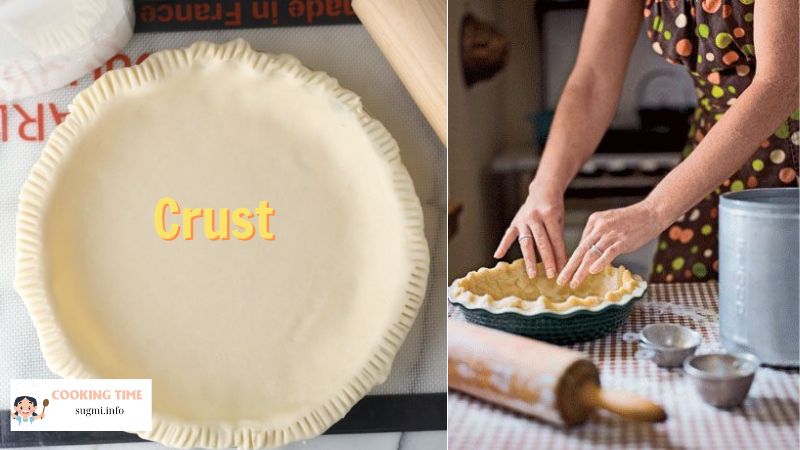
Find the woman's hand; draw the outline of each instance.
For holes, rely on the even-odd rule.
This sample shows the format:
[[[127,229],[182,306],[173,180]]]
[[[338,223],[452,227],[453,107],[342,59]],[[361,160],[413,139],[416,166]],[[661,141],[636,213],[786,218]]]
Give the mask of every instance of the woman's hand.
[[[655,207],[645,200],[630,206],[598,212],[591,215],[584,230],[581,242],[558,277],[557,282],[561,285],[569,284],[572,289],[576,288],[590,273],[595,274],[600,272],[611,263],[613,259],[621,254],[629,253],[639,248],[658,235],[667,226]]]
[[[589,4],[577,58],[555,112],[545,148],[538,163],[536,177],[531,185],[529,196],[512,221],[494,255],[498,259],[504,256],[515,240],[519,240],[529,278],[536,276],[536,261],[534,247],[538,250],[548,278],[554,278],[566,263],[566,251],[563,239],[564,217],[563,195],[569,183],[596,148],[614,117],[632,50],[640,35],[642,7],[641,2],[624,2],[600,1]],[[580,124],[580,132],[576,132],[575,123]]]
[[[564,219],[564,209],[563,194],[556,189],[540,188],[533,182],[528,197],[516,214],[494,254],[495,259],[502,258],[513,244],[515,240],[519,241],[529,278],[536,276],[536,259],[534,249],[534,244],[538,250],[545,268],[546,276],[551,279],[564,267],[567,258],[563,239]]]

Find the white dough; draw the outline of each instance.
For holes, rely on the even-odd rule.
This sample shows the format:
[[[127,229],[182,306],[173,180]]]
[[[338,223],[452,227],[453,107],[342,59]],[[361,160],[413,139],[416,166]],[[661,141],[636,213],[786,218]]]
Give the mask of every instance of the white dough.
[[[115,88],[107,100],[85,104],[93,96],[81,94],[67,127],[71,131],[50,140],[64,154],[47,181],[40,221],[30,235],[41,232],[41,263],[23,265],[40,271],[49,313],[33,313],[41,300],[18,274],[18,283],[38,326],[59,328],[66,339],[62,346],[42,338],[47,363],[60,375],[153,379],[155,429],[143,436],[172,445],[223,447],[273,446],[319,434],[336,420],[373,385],[386,379],[393,356],[412,322],[424,292],[428,263],[418,200],[393,142],[381,125],[364,114],[356,97],[323,74],[310,72],[292,58],[257,54],[240,40],[220,46],[201,42],[190,49],[153,54],[135,76],[147,79],[149,69],[158,75],[136,87],[125,87],[122,80],[134,74],[117,71],[97,89]],[[276,211],[269,224],[276,239],[209,241],[203,235],[202,220],[196,222],[194,240],[161,240],[154,230],[153,211],[158,199],[170,195],[184,207],[253,209],[264,199]],[[178,424],[194,431],[188,439],[169,427]],[[81,366],[77,373],[70,373],[74,360]]]

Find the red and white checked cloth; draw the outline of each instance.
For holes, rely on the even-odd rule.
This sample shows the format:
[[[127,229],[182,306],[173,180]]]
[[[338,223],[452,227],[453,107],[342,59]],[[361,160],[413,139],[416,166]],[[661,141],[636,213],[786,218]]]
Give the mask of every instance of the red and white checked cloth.
[[[716,283],[691,283],[687,284],[652,284],[645,298],[636,305],[630,317],[621,329],[602,339],[570,346],[588,354],[600,368],[602,385],[639,393],[663,405],[669,417],[665,423],[651,425],[630,422],[602,413],[583,425],[564,429],[511,412],[458,392],[450,391],[448,403],[448,438],[450,450],[527,449],[557,450],[574,449],[733,449],[762,450],[800,449],[800,415],[798,408],[800,389],[800,375],[797,370],[779,370],[763,367],[758,371],[748,398],[743,406],[730,410],[718,409],[703,402],[682,369],[664,369],[647,360],[638,359],[634,356],[638,344],[622,337],[625,333],[638,332],[647,324],[661,322],[679,323],[701,332],[705,340],[698,352],[720,349],[718,329],[718,292]],[[465,320],[459,310],[450,304],[448,316],[457,320]]]

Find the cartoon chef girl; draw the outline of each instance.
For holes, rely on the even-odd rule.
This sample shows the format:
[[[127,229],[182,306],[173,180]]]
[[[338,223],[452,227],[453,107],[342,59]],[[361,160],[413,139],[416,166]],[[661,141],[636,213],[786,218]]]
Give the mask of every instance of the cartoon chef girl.
[[[19,396],[14,401],[14,408],[11,413],[11,418],[16,421],[20,425],[24,423],[31,424],[37,419],[44,419],[45,415],[44,410],[41,415],[36,413],[37,405],[37,399],[31,396]]]

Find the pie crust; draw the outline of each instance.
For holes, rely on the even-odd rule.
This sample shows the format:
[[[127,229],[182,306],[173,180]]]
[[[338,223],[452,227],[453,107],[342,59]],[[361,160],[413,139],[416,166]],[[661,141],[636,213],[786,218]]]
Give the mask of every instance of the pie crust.
[[[384,381],[424,299],[429,262],[420,204],[396,143],[384,127],[364,112],[360,99],[324,73],[310,71],[292,56],[261,54],[241,40],[219,45],[200,41],[188,48],[156,52],[138,66],[109,72],[75,98],[68,117],[53,133],[22,191],[17,227],[17,286],[37,329],[41,348],[50,369],[64,378],[153,378],[153,429],[139,436],[175,447],[273,447],[319,435],[339,419],[374,386]],[[187,207],[222,208],[255,207],[264,199],[276,210],[270,224],[275,240],[208,240],[199,221],[195,239],[161,240],[154,230],[153,208],[163,196],[171,196]]]
[[[618,267],[609,266],[598,274],[591,274],[574,290],[566,286],[558,286],[555,278],[549,279],[544,276],[545,271],[542,263],[537,266],[537,274],[533,279],[528,278],[523,259],[519,259],[511,263],[500,262],[493,268],[482,268],[454,281],[449,288],[449,297],[451,301],[470,309],[484,309],[493,313],[512,312],[528,316],[544,313],[554,313],[560,315],[566,315],[578,310],[586,310],[597,311],[611,304],[622,305],[644,293],[647,283],[622,266]]]

